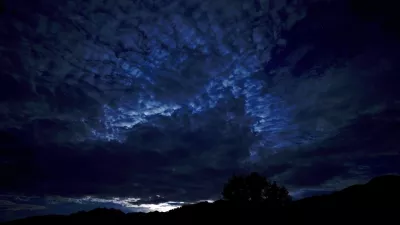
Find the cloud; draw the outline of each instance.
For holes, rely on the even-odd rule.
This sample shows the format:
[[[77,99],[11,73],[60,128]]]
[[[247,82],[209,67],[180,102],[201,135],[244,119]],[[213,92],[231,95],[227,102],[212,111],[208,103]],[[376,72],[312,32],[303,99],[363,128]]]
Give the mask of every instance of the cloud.
[[[318,196],[333,193],[331,192],[335,190],[330,190],[325,188],[321,189],[314,189],[310,188],[312,189],[301,189],[297,190],[294,192],[288,193],[294,198],[292,199],[296,200],[300,199],[314,196]]]
[[[253,2],[233,1],[160,1],[156,4],[130,1],[95,1],[36,4],[20,9],[18,1],[6,1],[4,17],[11,22],[2,24],[0,37],[2,54],[0,84],[0,157],[0,178],[5,185],[0,188],[4,193],[51,196],[89,203],[128,205],[141,210],[155,208],[158,203],[170,209],[177,202],[193,202],[203,199],[217,199],[225,179],[233,174],[257,170],[288,186],[293,193],[299,190],[334,189],[380,174],[399,171],[396,161],[399,96],[397,71],[398,45],[390,46],[383,35],[369,30],[368,25],[359,22],[349,23],[348,16],[341,3],[327,2],[309,6],[290,1]],[[324,17],[319,7],[333,8]],[[140,199],[133,204],[126,201]]]
[[[0,211],[12,211],[29,210],[41,210],[46,209],[44,206],[27,204],[18,204],[14,202],[5,200],[1,200],[0,203]]]
[[[55,194],[65,196],[79,196],[90,195],[146,197],[160,195],[167,199],[172,200],[206,198],[218,191],[223,181],[235,171],[240,169],[240,161],[248,156],[248,149],[251,144],[251,132],[249,128],[227,124],[218,117],[193,131],[172,127],[160,129],[154,126],[142,126],[131,133],[125,143],[113,142],[90,142],[66,145],[54,144],[22,146],[16,149],[12,149],[6,159],[9,168],[5,177],[8,186],[2,188],[8,191],[21,191],[33,194]],[[212,176],[212,180],[206,180]],[[24,189],[27,185],[30,189]],[[213,183],[216,179],[220,181]],[[196,193],[192,197],[191,193]]]

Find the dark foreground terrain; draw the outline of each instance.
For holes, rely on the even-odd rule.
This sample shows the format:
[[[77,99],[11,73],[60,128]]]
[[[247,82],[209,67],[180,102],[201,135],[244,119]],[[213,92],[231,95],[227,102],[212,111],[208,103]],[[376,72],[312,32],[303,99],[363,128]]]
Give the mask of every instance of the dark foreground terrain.
[[[398,224],[399,220],[400,207],[399,203],[400,197],[400,176],[392,175],[388,175],[375,178],[366,184],[360,185],[355,185],[329,195],[311,197],[292,202],[289,206],[282,208],[270,208],[260,205],[234,205],[226,201],[220,200],[213,203],[200,203],[181,207],[165,213],[156,212],[146,213],[130,213],[126,214],[118,210],[101,208],[86,212],[75,213],[68,216],[54,215],[27,218],[4,223],[9,225],[13,224],[17,225],[22,224],[207,224],[211,223],[230,224],[245,224],[260,223],[264,224],[279,223],[289,224],[304,223],[310,224],[365,223],[394,224]]]

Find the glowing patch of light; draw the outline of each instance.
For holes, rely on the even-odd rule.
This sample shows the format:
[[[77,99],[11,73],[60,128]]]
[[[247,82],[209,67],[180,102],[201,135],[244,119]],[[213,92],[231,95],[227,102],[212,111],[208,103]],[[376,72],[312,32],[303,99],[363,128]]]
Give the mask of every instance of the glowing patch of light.
[[[58,196],[52,196],[47,198],[47,202],[50,204],[55,204],[65,202],[70,202],[80,204],[94,204],[92,203],[105,204],[110,203],[122,206],[127,209],[136,209],[134,211],[140,211],[149,212],[154,211],[165,212],[182,206],[186,202],[171,201],[155,204],[150,203],[144,204],[135,204],[141,200],[140,198],[127,197],[125,198],[120,197],[102,198],[91,196],[87,196],[79,198],[69,198]],[[156,196],[159,197],[161,196]]]
[[[166,202],[157,204],[145,204],[131,205],[128,207],[133,208],[145,209],[145,211],[149,212],[153,211],[166,212],[179,207],[183,205],[186,202],[178,202],[168,201],[170,202]]]

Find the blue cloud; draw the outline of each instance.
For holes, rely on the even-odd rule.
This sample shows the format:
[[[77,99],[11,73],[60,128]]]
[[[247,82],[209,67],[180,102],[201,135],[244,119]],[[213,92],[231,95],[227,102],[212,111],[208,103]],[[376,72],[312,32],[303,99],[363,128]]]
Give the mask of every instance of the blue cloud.
[[[0,97],[0,176],[5,185],[0,188],[4,193],[50,196],[58,195],[66,199],[84,199],[140,198],[145,207],[160,203],[173,205],[177,202],[194,202],[201,199],[216,199],[225,180],[234,173],[256,170],[288,186],[293,193],[299,190],[333,190],[379,174],[400,171],[395,163],[398,129],[399,90],[396,85],[399,80],[397,74],[398,44],[367,22],[353,19],[349,6],[342,1],[317,1],[302,6],[299,1],[232,1],[158,1],[154,4],[147,1],[43,1],[33,4],[15,0],[6,2],[2,19],[9,22],[0,24],[0,52],[1,56]]]

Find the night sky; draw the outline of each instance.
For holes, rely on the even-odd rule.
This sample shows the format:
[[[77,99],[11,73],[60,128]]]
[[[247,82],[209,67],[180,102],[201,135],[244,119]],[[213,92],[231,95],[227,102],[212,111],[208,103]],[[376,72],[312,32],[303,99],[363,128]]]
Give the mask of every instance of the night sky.
[[[295,199],[337,190],[356,183],[362,183],[375,176],[400,172],[399,138],[400,134],[400,94],[399,83],[400,35],[386,1],[308,0],[28,0],[3,0],[1,4],[0,27],[0,220],[53,213],[69,213],[101,207],[115,207],[127,212],[160,210],[164,211],[188,203],[218,199],[223,185],[231,175],[256,171],[286,186]]]

